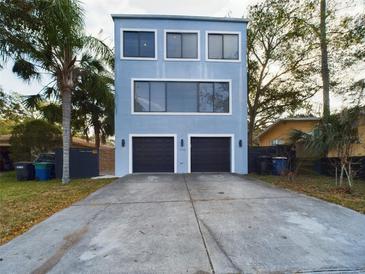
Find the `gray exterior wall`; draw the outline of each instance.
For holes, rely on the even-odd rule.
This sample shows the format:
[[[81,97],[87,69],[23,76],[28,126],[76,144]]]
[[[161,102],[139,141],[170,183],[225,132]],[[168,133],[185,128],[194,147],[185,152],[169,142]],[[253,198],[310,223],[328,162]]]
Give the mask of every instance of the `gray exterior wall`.
[[[131,172],[131,145],[130,140],[132,134],[171,134],[176,136],[176,173],[184,173],[189,172],[189,143],[188,136],[194,134],[206,135],[206,134],[229,135],[235,136],[232,143],[233,151],[233,161],[232,172],[247,174],[247,86],[246,53],[246,22],[239,20],[235,21],[211,20],[191,20],[184,18],[171,20],[167,17],[161,18],[129,18],[114,16],[115,30],[115,82],[116,94],[115,129],[116,163],[115,172],[117,176],[123,176]],[[140,113],[132,114],[132,79],[194,80],[229,80],[231,84],[231,114],[204,114],[200,113],[179,115]],[[157,60],[127,60],[121,59],[121,28],[128,29],[152,29],[157,30]],[[164,30],[200,30],[200,61],[172,61],[164,60]],[[234,61],[206,61],[206,31],[241,32],[241,51],[240,62]],[[185,146],[180,146],[182,138]],[[126,146],[121,145],[123,138]],[[242,148],[238,145],[242,139]]]

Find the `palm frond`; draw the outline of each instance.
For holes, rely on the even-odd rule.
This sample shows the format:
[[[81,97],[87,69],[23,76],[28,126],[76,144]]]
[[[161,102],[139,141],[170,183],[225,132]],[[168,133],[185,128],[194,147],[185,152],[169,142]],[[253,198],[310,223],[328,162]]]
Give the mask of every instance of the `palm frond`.
[[[44,99],[43,98],[40,93],[35,95],[25,96],[25,100],[23,102],[24,106],[29,109],[36,109]]]
[[[84,44],[86,48],[95,53],[101,58],[105,60],[108,65],[112,68],[114,68],[114,53],[112,49],[103,41],[95,37],[91,36],[86,36],[82,39],[84,39]]]
[[[36,68],[35,64],[32,63],[27,61],[22,58],[20,58],[15,60],[12,70],[13,73],[15,73],[24,80],[26,80],[28,81],[32,79],[39,79],[40,75]]]

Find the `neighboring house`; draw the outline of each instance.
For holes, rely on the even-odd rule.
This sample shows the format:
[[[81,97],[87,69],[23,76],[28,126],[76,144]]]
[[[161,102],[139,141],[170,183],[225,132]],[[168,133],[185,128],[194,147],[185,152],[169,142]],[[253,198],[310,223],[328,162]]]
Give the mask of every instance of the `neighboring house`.
[[[122,176],[130,173],[143,172],[173,172],[177,173],[198,172],[232,172],[247,174],[247,105],[246,35],[247,19],[180,16],[148,15],[112,15],[115,26],[115,67],[116,109],[115,113],[116,137],[116,176]]]
[[[269,146],[286,144],[290,144],[290,135],[293,130],[299,130],[308,133],[312,132],[313,128],[318,124],[320,118],[312,117],[306,118],[289,118],[281,119],[274,123],[265,130],[258,136],[258,140],[259,146]],[[361,115],[359,119],[358,133],[359,135],[359,143],[353,144],[352,152],[351,156],[356,157],[361,157],[365,156],[365,116]],[[304,145],[298,144],[296,146],[297,156],[302,157],[314,157],[319,156],[305,150]],[[337,157],[337,151],[333,149],[328,152],[328,157]]]
[[[281,119],[271,125],[260,134],[259,134],[257,138],[258,140],[259,146],[268,146],[288,144],[290,143],[290,137],[293,130],[299,130],[303,132],[310,133],[320,120],[320,118],[314,117],[308,117],[304,118],[287,118]]]
[[[307,117],[303,118],[287,118],[281,119],[271,125],[260,134],[257,139],[260,146],[265,146],[286,145],[291,144],[290,140],[291,134],[294,130],[299,130],[308,133],[312,132],[314,128],[320,120],[320,118],[314,117]],[[316,158],[318,157],[317,153],[310,151],[306,150],[304,144],[295,144],[296,157],[298,158],[307,159]]]

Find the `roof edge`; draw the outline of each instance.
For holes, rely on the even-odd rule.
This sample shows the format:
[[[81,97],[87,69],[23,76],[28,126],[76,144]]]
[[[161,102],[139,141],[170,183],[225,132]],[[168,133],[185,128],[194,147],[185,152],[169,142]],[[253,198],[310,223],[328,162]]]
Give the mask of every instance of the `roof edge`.
[[[249,21],[248,19],[244,18],[219,17],[203,16],[178,15],[169,15],[149,14],[110,14],[114,21],[114,19],[154,19],[175,20],[180,20],[201,21],[210,21],[231,22],[235,22],[248,23]]]
[[[269,126],[256,137],[258,139],[265,134],[271,129],[277,125],[282,122],[289,121],[318,121],[322,119],[318,117],[299,117],[297,118],[284,118],[280,119],[274,123],[273,123]]]

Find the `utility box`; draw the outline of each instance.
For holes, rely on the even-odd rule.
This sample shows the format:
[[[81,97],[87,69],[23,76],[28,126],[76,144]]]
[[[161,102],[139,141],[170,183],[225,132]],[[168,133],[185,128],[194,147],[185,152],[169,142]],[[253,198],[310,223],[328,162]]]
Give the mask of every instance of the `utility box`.
[[[86,148],[70,148],[70,179],[81,178],[87,178],[99,176],[99,155],[98,150],[94,149]],[[56,178],[62,179],[63,161],[63,152],[62,148],[60,148],[55,150],[55,166]]]

